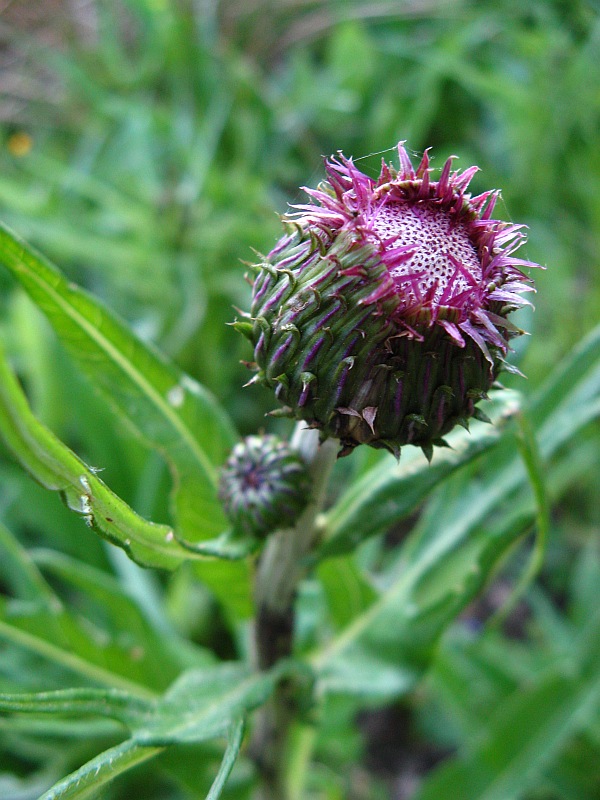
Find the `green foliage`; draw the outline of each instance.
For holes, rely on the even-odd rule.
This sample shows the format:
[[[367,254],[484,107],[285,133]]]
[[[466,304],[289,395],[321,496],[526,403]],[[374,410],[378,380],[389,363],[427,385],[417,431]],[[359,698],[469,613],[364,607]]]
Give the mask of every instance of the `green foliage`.
[[[469,798],[520,797],[526,789],[542,785],[550,796],[593,797],[598,787],[597,772],[581,765],[573,771],[572,766],[579,757],[591,765],[597,756],[597,727],[600,698],[598,662],[600,638],[596,589],[600,575],[597,542],[592,541],[581,552],[571,574],[568,589],[569,610],[566,616],[559,613],[546,593],[537,588],[531,595],[532,608],[537,611],[537,629],[529,652],[492,629],[484,635],[475,649],[474,641],[463,635],[452,637],[442,651],[432,676],[433,690],[451,717],[460,708],[458,727],[471,732],[471,746],[460,750],[457,756],[434,772],[418,794],[419,800],[447,794]],[[505,659],[498,660],[499,649],[505,649]]]
[[[0,103],[0,217],[20,234],[0,228],[0,793],[7,798],[247,799],[257,783],[249,749],[257,714],[282,687],[297,687],[298,714],[285,761],[293,800],[392,798],[395,785],[418,778],[413,797],[476,800],[593,800],[599,795],[600,717],[598,504],[600,386],[599,269],[600,235],[599,59],[600,17],[590,2],[450,2],[407,6],[350,2],[222,4],[124,0],[83,4],[80,16],[44,18],[46,3],[35,4],[27,21],[8,5],[1,29],[7,91]],[[302,202],[297,186],[320,180],[319,155],[342,149],[374,173],[399,138],[418,151],[431,144],[438,165],[452,152],[484,169],[474,189],[503,188],[503,214],[530,225],[527,257],[549,266],[537,279],[536,312],[518,320],[532,335],[512,357],[529,379],[508,375],[485,409],[495,424],[454,431],[429,465],[420,452],[405,448],[400,459],[361,448],[336,466],[308,577],[299,589],[295,659],[258,673],[248,643],[257,546],[229,532],[217,496],[218,471],[237,437],[263,427],[287,436],[283,421],[264,418],[271,401],[256,388],[243,389],[250,350],[226,323],[249,302],[242,262],[271,247],[287,202]],[[399,745],[382,767],[373,725],[385,715]],[[36,31],[36,13],[51,34]]]
[[[233,428],[217,404],[199,385],[173,368],[147,346],[142,344],[118,321],[93,300],[68,283],[54,268],[7,231],[0,231],[0,257],[40,309],[47,315],[56,333],[78,365],[93,381],[95,387],[106,395],[115,408],[149,444],[164,454],[175,474],[174,515],[182,540],[191,537],[208,538],[222,532],[226,523],[216,496],[217,478],[216,467],[222,463],[235,439]]]

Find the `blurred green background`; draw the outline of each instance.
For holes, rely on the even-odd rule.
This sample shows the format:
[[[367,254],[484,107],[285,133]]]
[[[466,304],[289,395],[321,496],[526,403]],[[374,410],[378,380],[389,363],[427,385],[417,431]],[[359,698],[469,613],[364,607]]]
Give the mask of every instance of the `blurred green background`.
[[[519,321],[533,335],[518,341],[513,360],[528,377],[505,381],[530,396],[552,368],[598,320],[600,307],[600,17],[597,3],[580,0],[412,0],[364,2],[357,0],[171,0],[12,0],[0,9],[0,218],[131,323],[140,336],[154,342],[221,399],[244,434],[275,423],[264,421],[273,400],[259,388],[239,388],[249,378],[241,360],[252,357],[246,344],[227,324],[250,301],[243,262],[269,250],[281,230],[277,214],[302,198],[301,185],[314,185],[322,178],[322,157],[339,150],[360,160],[361,169],[375,175],[382,157],[393,161],[398,139],[417,155],[431,145],[435,167],[456,153],[459,167],[481,166],[472,186],[474,193],[497,187],[504,192],[498,215],[529,226],[529,241],[522,256],[548,266],[536,275],[535,313],[525,312]],[[0,327],[37,414],[91,463],[103,466],[106,481],[147,516],[167,518],[158,500],[168,477],[161,462],[130,442],[115,464],[120,433],[48,332],[46,323],[0,270]],[[599,457],[587,448],[585,469],[554,511],[551,542],[541,580],[550,590],[558,620],[568,613],[570,580],[600,525]],[[7,460],[0,492],[2,516],[34,543],[43,535],[59,549],[109,569],[105,548],[64,511],[64,524],[56,525],[56,507]],[[183,580],[181,594],[171,594],[181,628],[206,642],[220,632],[199,631],[203,599]],[[439,726],[449,724],[433,682],[432,702],[421,715],[419,735],[439,740]],[[587,768],[588,783],[567,797],[589,800],[600,797],[600,778]],[[370,730],[370,768],[377,770],[377,730]],[[439,667],[469,680],[449,654]],[[598,424],[586,428],[580,440],[598,441]],[[405,711],[396,709],[394,724],[401,725]],[[232,649],[221,641],[224,656]]]
[[[523,256],[549,267],[537,274],[536,312],[517,319],[533,336],[517,342],[516,361],[529,380],[508,381],[527,393],[597,320],[600,301],[600,18],[593,3],[530,0],[370,2],[320,0],[299,2],[156,0],[14,2],[2,10],[0,213],[3,220],[124,317],[146,338],[155,342],[223,401],[243,433],[256,431],[273,402],[265,390],[239,388],[249,377],[240,360],[252,357],[247,344],[226,325],[250,300],[243,262],[254,259],[252,248],[267,253],[281,230],[277,215],[304,198],[299,186],[316,184],[323,176],[321,157],[340,150],[359,159],[361,168],[377,175],[382,156],[392,161],[400,138],[417,154],[430,145],[438,167],[451,153],[459,156],[458,166],[480,165],[472,190],[503,189],[499,215],[530,226],[529,242]],[[36,412],[65,436],[81,403],[65,402],[68,366],[58,369],[52,342],[32,334],[31,312],[1,274],[3,306],[16,353],[34,348],[36,358],[23,358]]]

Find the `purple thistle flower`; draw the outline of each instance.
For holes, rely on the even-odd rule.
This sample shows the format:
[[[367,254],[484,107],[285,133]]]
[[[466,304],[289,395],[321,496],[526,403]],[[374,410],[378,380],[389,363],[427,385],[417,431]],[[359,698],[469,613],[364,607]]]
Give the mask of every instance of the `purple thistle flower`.
[[[219,493],[224,509],[236,532],[262,538],[276,528],[291,526],[307,504],[310,490],[310,481],[306,464],[288,443],[273,435],[249,436],[236,444],[221,471]]]
[[[254,344],[258,381],[273,388],[288,412],[342,441],[344,453],[361,442],[397,453],[407,443],[419,444],[430,458],[433,446],[456,424],[476,414],[475,403],[486,394],[503,365],[510,338],[521,333],[506,316],[529,302],[522,295],[534,289],[522,268],[539,266],[514,256],[526,239],[522,226],[491,218],[499,193],[491,190],[472,198],[466,191],[478,167],[452,171],[452,156],[434,181],[427,150],[415,171],[402,142],[398,145],[400,171],[384,163],[378,178],[372,180],[341,154],[326,161],[327,181],[315,189],[305,189],[312,202],[296,206],[284,220],[291,230],[259,266],[254,286],[251,323],[238,323]]]

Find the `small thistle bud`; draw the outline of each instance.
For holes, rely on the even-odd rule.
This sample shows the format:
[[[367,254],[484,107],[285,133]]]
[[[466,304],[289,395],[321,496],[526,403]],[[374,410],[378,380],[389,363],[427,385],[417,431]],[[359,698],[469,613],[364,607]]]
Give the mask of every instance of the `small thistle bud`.
[[[250,436],[235,445],[222,470],[219,491],[219,497],[234,530],[258,537],[263,537],[274,529],[291,526],[307,504],[310,488],[310,481],[306,465],[297,452],[286,442],[273,435]]]
[[[491,190],[472,198],[466,191],[477,167],[453,172],[451,156],[435,180],[426,151],[416,171],[402,143],[398,144],[400,170],[384,163],[378,179],[369,178],[342,154],[325,162],[328,180],[316,189],[304,189],[312,200],[284,218],[289,231],[256,269],[251,312],[244,331],[253,343],[257,374],[253,380],[272,388],[288,414],[341,440],[343,454],[362,442],[398,455],[403,444],[418,444],[429,458],[435,445],[458,423],[465,425],[503,367],[510,339],[521,332],[507,318],[508,313],[528,303],[521,295],[534,289],[520,268],[539,266],[513,256],[526,239],[523,226],[492,219],[492,211],[500,193]]]

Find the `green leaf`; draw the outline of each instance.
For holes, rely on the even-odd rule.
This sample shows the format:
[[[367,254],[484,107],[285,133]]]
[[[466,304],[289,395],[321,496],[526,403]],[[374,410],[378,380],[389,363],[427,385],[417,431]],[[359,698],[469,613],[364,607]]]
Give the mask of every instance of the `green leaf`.
[[[324,524],[326,537],[318,555],[323,558],[348,552],[365,539],[387,529],[394,523],[414,510],[438,484],[460,467],[486,451],[498,442],[506,424],[517,412],[520,402],[519,395],[507,390],[494,394],[494,403],[489,413],[495,421],[493,426],[473,422],[472,433],[457,429],[447,437],[451,448],[436,451],[431,463],[415,448],[405,448],[400,463],[395,465],[391,457],[385,457],[344,492],[335,505],[325,516]]]
[[[139,680],[154,690],[162,691],[187,667],[212,665],[215,660],[213,652],[181,639],[174,629],[165,624],[154,626],[132,598],[113,577],[84,563],[59,553],[47,550],[37,550],[32,553],[35,564],[64,588],[62,593],[80,608],[91,625],[93,620],[96,627],[96,638],[105,638],[105,645],[121,643],[123,652],[133,655],[136,667],[127,662],[125,668]]]
[[[111,542],[120,546],[135,560],[142,565],[173,569],[186,559],[204,559],[207,555],[237,557],[247,554],[247,549],[229,548],[228,534],[207,544],[204,551],[201,544],[193,545],[193,549],[186,548],[176,539],[172,528],[144,520],[106,486],[95,473],[33,415],[21,388],[7,363],[0,345],[0,434],[8,447],[26,470],[47,489],[60,492],[66,504],[99,533]]]
[[[344,556],[337,558],[327,559],[318,564],[316,571],[317,577],[326,595],[328,609],[335,626],[339,628],[348,624],[368,607],[377,597],[376,591],[367,581],[356,566],[352,556]]]
[[[327,695],[334,694],[349,695],[364,700],[380,702],[404,696],[414,688],[420,676],[420,672],[403,660],[377,656],[376,648],[366,647],[362,641],[350,644],[343,649],[343,655],[339,658],[334,656],[315,662],[319,668],[318,687],[319,692]]]
[[[442,797],[459,797],[463,800],[518,800],[528,789],[537,786],[543,774],[567,743],[579,731],[596,715],[600,706],[600,615],[596,615],[579,643],[578,652],[570,670],[552,668],[540,677],[533,686],[520,686],[492,717],[477,741],[458,757],[435,771],[417,794],[416,800],[433,800]]]
[[[173,503],[177,537],[192,542],[220,535],[227,526],[217,495],[217,468],[223,461],[236,438],[235,432],[221,407],[201,386],[177,369],[156,351],[136,338],[126,325],[111,314],[89,295],[66,281],[56,268],[7,229],[0,226],[0,259],[28,293],[36,305],[45,313],[57,334],[75,361],[98,388],[149,444],[161,452],[172,467],[174,479]]]
[[[60,603],[54,610],[39,605],[0,599],[0,638],[25,648],[73,672],[87,680],[122,689],[142,697],[152,696],[152,692],[146,685],[147,675],[143,664],[139,664],[140,652],[136,647],[102,636],[82,619],[65,610]]]
[[[90,715],[110,718],[119,721],[130,730],[142,722],[145,717],[149,715],[152,709],[152,702],[122,690],[112,689],[107,690],[88,688],[70,689],[30,694],[0,694],[0,711],[16,713],[24,713],[61,715]]]
[[[577,559],[573,578],[572,591],[572,612],[575,619],[581,623],[590,617],[600,605],[600,542],[598,537],[590,537],[589,541],[581,550]]]
[[[236,663],[225,663],[210,669],[190,670],[183,674],[162,698],[157,701],[152,717],[143,725],[135,729],[134,740],[143,745],[163,745],[176,743],[199,742],[219,736],[226,735],[232,723],[264,703],[270,696],[278,680],[292,668],[290,664],[284,664],[266,673],[253,673],[245,665]]]
[[[26,713],[75,714],[96,715],[118,720],[128,727],[139,744],[160,746],[179,743],[198,743],[227,734],[232,724],[237,725],[240,719],[266,701],[281,678],[298,672],[300,666],[288,660],[267,672],[254,672],[240,662],[221,663],[215,666],[190,669],[183,673],[161,697],[143,695],[123,689],[73,689],[33,694],[0,694],[0,710]]]
[[[535,435],[527,415],[522,411],[518,416],[519,432],[517,438],[518,445],[535,500],[536,512],[536,538],[529,563],[513,590],[508,600],[504,603],[495,620],[496,624],[505,619],[514,608],[516,604],[542,567],[547,547],[547,543],[550,530],[550,506],[547,483],[547,472],[544,467]]]
[[[551,375],[548,380],[534,396],[528,406],[527,411],[536,428],[541,456],[546,458],[577,433],[583,426],[600,416],[600,324],[574,348]]]
[[[533,397],[529,406],[538,427],[552,415],[556,413],[557,406],[568,398],[571,404],[574,398],[574,389],[584,381],[587,375],[591,378],[592,384],[598,386],[598,369],[600,365],[600,325],[598,325],[571,350],[536,393]]]
[[[399,670],[420,673],[430,661],[435,644],[443,631],[481,590],[496,567],[527,528],[536,513],[536,503],[522,503],[520,492],[528,490],[526,469],[522,460],[515,455],[516,445],[513,437],[507,437],[488,457],[481,469],[481,478],[455,476],[456,490],[446,484],[439,489],[417,528],[399,550],[384,590],[367,608],[310,659],[324,686],[339,685],[338,677],[347,674],[347,659],[376,658]],[[540,459],[549,460],[560,446],[600,412],[600,349],[586,347],[580,347],[576,367],[559,368],[560,381],[551,376],[547,391],[551,394],[540,430],[535,432],[540,453],[533,451],[534,441],[529,443],[532,476],[536,485],[538,514],[547,515],[547,501],[540,493]],[[508,509],[495,524],[485,524],[493,511],[508,504]],[[403,500],[390,497],[387,502],[393,516],[403,505]],[[528,413],[535,421],[537,403],[545,403],[547,395],[542,392]],[[355,497],[356,508],[361,509],[361,497]],[[550,471],[550,480],[547,485],[554,484],[554,474]],[[359,483],[367,490],[366,481],[363,477]],[[385,475],[380,475],[381,484],[386,485]],[[387,517],[387,509],[382,509],[381,518]],[[561,476],[560,485],[564,488],[565,477]]]
[[[0,638],[18,645],[80,675],[85,679],[126,690],[143,697],[151,696],[152,691],[162,691],[187,666],[205,666],[213,663],[214,657],[208,651],[186,644],[185,648],[173,632],[163,629],[155,630],[131,598],[112,577],[72,558],[50,551],[37,551],[33,554],[27,553],[7,529],[0,527],[1,563],[14,581],[15,598],[0,598]],[[48,572],[66,597],[78,605],[68,607],[41,572]]]
[[[292,662],[286,662],[265,673],[254,673],[241,663],[224,663],[211,668],[189,670],[181,675],[162,697],[155,699],[141,697],[124,690],[74,689],[34,694],[0,694],[0,710],[20,714],[65,716],[78,715],[107,717],[119,721],[131,731],[131,737],[118,746],[104,752],[58,783],[44,795],[43,799],[83,798],[125,770],[158,754],[167,745],[196,743],[227,735],[228,743],[220,768],[206,800],[217,800],[230,773],[241,747],[244,731],[244,717],[266,701],[281,678],[300,669]]]
[[[340,499],[326,517],[330,539],[326,540],[321,553],[328,555],[337,549],[337,540],[344,548],[351,540],[358,541],[379,529],[384,530],[413,509],[434,488],[431,484],[439,483],[453,471],[446,462],[446,458],[455,459],[451,451],[437,451],[430,468],[415,448],[411,448],[399,466],[394,468],[388,457],[362,475]],[[600,326],[583,340],[556,370],[528,405],[527,416],[535,423],[539,449],[537,460],[548,460],[569,439],[590,421],[600,415]],[[524,484],[527,476],[519,459],[515,458],[515,442],[512,436],[501,438],[496,436],[492,441],[482,442],[482,449],[498,444],[494,450],[492,462],[482,473],[487,476],[472,497],[468,497],[452,517],[446,504],[443,510],[445,524],[463,526],[465,531],[481,523],[492,510]],[[518,400],[513,393],[503,392],[496,396],[501,404],[498,408],[499,413],[505,403],[507,416],[518,409]],[[469,448],[469,436],[459,430],[447,437],[452,443],[455,436]],[[478,432],[486,439],[495,432],[488,427],[478,426]],[[438,456],[442,458],[441,476],[437,475],[435,469]],[[434,514],[432,536],[436,536],[439,519]],[[374,503],[375,498],[380,503],[378,508]],[[354,531],[351,523],[357,523]]]
[[[0,523],[0,551],[2,555],[0,562],[0,572],[7,584],[18,596],[28,600],[39,601],[50,606],[57,604],[56,596],[40,573],[32,558],[8,529]]]
[[[241,748],[245,727],[244,721],[242,720],[232,726],[229,734],[227,746],[219,771],[205,800],[218,800],[234,765]]]
[[[96,796],[98,790],[123,772],[158,755],[163,749],[158,747],[144,747],[129,739],[110,749],[105,751],[59,782],[41,796],[38,800],[83,800]]]

